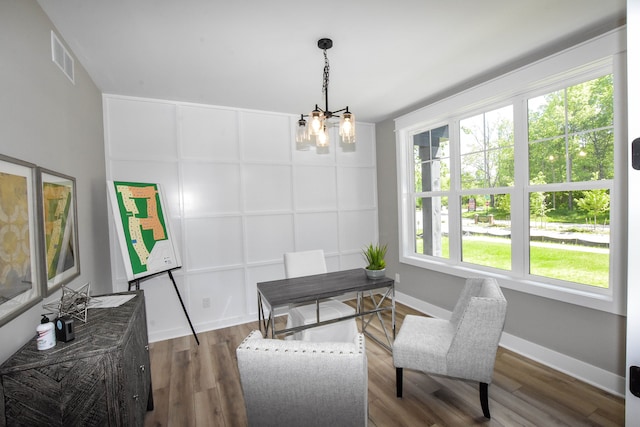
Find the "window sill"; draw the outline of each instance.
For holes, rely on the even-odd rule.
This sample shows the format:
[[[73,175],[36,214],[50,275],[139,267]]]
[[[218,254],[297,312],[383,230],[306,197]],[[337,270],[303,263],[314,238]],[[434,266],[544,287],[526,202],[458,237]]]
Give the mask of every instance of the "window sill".
[[[459,265],[450,264],[447,260],[439,261],[415,255],[413,256],[400,256],[400,263],[406,264],[455,276],[465,278],[479,276],[493,277],[498,281],[501,287],[537,296],[597,310],[622,316],[626,316],[626,305],[624,300],[613,293],[610,289],[599,292],[589,291],[588,286],[583,287],[587,289],[571,288],[550,283],[511,276],[508,272],[469,264]]]

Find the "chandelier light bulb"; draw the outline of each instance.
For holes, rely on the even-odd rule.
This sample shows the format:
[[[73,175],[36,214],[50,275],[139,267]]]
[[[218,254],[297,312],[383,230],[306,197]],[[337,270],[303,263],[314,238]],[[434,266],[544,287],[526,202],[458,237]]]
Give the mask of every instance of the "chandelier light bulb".
[[[309,131],[311,135],[316,136],[320,134],[324,126],[324,116],[322,112],[317,107],[310,113],[309,118],[310,116],[309,125]]]
[[[342,132],[347,134],[350,133],[350,132],[352,128],[351,120],[347,118],[343,119]]]
[[[347,111],[342,115],[340,125],[340,135],[343,143],[355,143],[355,133],[354,118],[353,114],[349,112],[347,106]]]
[[[318,134],[316,137],[316,145],[319,147],[327,147],[329,142],[329,140],[326,127],[323,127],[323,128]]]
[[[308,142],[309,140],[309,133],[307,123],[305,119],[304,121],[304,116],[301,115],[301,117],[298,122],[298,126],[296,132],[296,142],[299,143]]]

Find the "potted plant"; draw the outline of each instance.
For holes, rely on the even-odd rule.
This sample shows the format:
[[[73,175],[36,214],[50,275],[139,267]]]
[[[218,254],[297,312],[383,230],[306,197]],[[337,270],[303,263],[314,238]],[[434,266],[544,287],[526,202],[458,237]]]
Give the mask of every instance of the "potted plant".
[[[363,256],[367,264],[365,268],[366,273],[369,278],[377,278],[384,277],[386,264],[384,259],[387,251],[387,245],[376,244],[376,245],[371,244],[362,250]]]

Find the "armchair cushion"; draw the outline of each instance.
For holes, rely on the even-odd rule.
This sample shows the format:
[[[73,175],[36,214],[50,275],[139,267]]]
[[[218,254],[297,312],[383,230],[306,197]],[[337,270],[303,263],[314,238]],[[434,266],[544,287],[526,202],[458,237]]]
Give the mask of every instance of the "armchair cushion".
[[[352,343],[337,342],[323,343],[303,341],[264,339],[259,331],[253,331],[238,347],[236,351],[249,426],[325,426],[329,425],[352,426],[362,426],[367,424],[368,412],[367,402],[368,390],[367,361],[364,336],[359,333]]]
[[[402,326],[395,340],[394,345],[393,357],[395,366],[399,366],[411,369],[420,370],[432,373],[447,375],[447,353],[454,335],[455,330],[448,320],[437,319],[411,315],[407,315],[404,319]]]

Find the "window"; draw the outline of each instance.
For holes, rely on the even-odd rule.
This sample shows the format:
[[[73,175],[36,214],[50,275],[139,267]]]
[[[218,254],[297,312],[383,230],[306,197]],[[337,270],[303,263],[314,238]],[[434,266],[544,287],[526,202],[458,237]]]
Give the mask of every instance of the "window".
[[[402,117],[396,120],[401,209],[400,216],[401,242],[399,261],[465,277],[482,274],[500,278],[503,285],[527,292],[614,312],[623,310],[615,284],[621,270],[618,258],[625,253],[613,243],[626,226],[616,194],[622,194],[624,184],[614,176],[616,162],[620,163],[619,120],[616,106],[617,76],[623,72],[618,57],[612,53],[586,63],[575,52],[589,49],[588,43],[562,55],[563,61],[542,61]]]
[[[414,249],[416,253],[445,258],[449,258],[448,235],[448,199],[450,184],[450,164],[448,126],[444,126],[421,132],[413,136],[413,144],[415,171],[414,179],[415,187],[415,245]]]
[[[614,177],[613,76],[609,74],[528,100],[528,134],[530,231],[529,236],[529,273],[534,275],[558,279],[570,282],[605,288],[609,288],[610,228],[610,193]],[[561,183],[564,191],[544,191],[551,185]]]
[[[512,104],[504,107],[460,120],[459,131],[460,156],[461,208],[462,248],[461,261],[511,271],[510,204],[510,194],[500,190],[514,185],[514,129]]]

